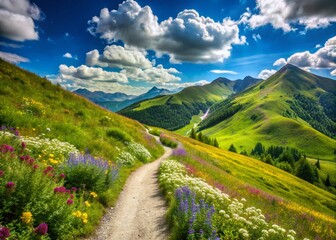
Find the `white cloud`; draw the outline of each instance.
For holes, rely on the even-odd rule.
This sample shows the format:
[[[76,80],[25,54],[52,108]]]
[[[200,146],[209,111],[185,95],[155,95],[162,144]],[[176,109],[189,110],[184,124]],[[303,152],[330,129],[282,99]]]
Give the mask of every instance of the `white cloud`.
[[[163,83],[157,86],[164,88],[166,88],[172,90],[176,89],[189,87],[192,86],[202,86],[210,83],[209,81],[205,80],[198,80],[200,81],[192,82],[176,83]]]
[[[310,51],[299,52],[292,55],[286,60],[282,59],[278,59],[274,64],[274,66],[277,62],[284,61],[288,63],[293,64],[299,67],[303,68],[307,70],[312,69],[327,69],[336,68],[336,36],[327,40],[324,46],[320,48],[314,53],[308,52]]]
[[[13,48],[22,48],[23,46],[24,45],[14,44],[15,43],[0,42],[0,46],[8,47]]]
[[[281,66],[279,67],[286,65],[287,63],[287,61],[283,58],[279,58],[281,59],[276,60],[273,65],[274,66]]]
[[[112,72],[106,71],[101,68],[89,67],[85,65],[82,65],[78,67],[70,66],[70,67],[63,64],[62,63],[59,67],[60,76],[61,78],[66,80],[95,81],[114,82],[127,83],[128,81],[127,77],[124,74],[116,72]]]
[[[321,48],[323,46],[320,44],[316,44],[315,48]]]
[[[100,55],[98,50],[93,50],[87,53],[86,54],[86,63],[90,66],[113,67],[123,68],[123,67],[152,68],[152,63],[146,58],[147,52],[135,49],[127,48],[121,46],[111,45],[110,46],[106,46],[102,54]]]
[[[294,24],[303,25],[307,29],[323,28],[329,26],[331,23],[336,22],[336,1],[330,0],[279,0],[275,1],[271,0],[256,0],[256,9],[258,10],[258,14],[251,14],[249,11],[242,16],[243,22],[248,24],[253,29],[270,23],[275,29],[281,29],[286,32],[295,30]]]
[[[121,71],[121,73],[125,74],[129,79],[137,81],[143,81],[151,83],[158,83],[177,82],[181,80],[179,77],[175,76],[175,74],[179,74],[180,72],[174,68],[165,69],[160,63],[157,67],[147,68],[149,69],[133,68],[126,68]]]
[[[266,79],[273,75],[275,72],[276,74],[276,70],[271,70],[265,69],[263,70],[259,73],[258,78],[262,79]]]
[[[16,54],[9,53],[0,51],[0,58],[11,63],[30,62],[29,61],[29,59],[23,57]]]
[[[221,22],[216,22],[211,18],[200,16],[198,12],[194,10],[185,10],[179,13],[176,18],[169,18],[159,23],[157,17],[153,14],[152,9],[148,6],[142,7],[136,2],[132,0],[127,0],[119,5],[118,10],[114,10],[110,11],[105,8],[101,10],[99,17],[95,16],[89,21],[91,34],[98,35],[102,38],[110,42],[123,41],[126,45],[148,50],[154,50],[159,58],[163,54],[169,54],[171,62],[196,62],[205,63],[222,61],[230,56],[231,49],[233,44],[246,44],[246,37],[239,37],[239,29],[237,23],[228,18],[225,19]]]
[[[2,0],[0,3],[0,36],[13,40],[17,41],[34,40],[38,40],[38,33],[35,25],[34,20],[39,20],[42,18],[42,14],[39,8],[28,0]]]
[[[260,34],[252,34],[252,39],[253,37],[254,41],[258,42],[256,41],[261,40],[261,38]]]
[[[330,73],[332,76],[336,76],[336,69],[334,70]]]
[[[239,74],[237,72],[229,70],[211,70],[210,72],[217,74]]]

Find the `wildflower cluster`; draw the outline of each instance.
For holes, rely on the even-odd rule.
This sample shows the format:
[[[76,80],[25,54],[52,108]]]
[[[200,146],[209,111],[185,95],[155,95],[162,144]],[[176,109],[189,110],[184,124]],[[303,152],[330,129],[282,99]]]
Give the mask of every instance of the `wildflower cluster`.
[[[134,165],[135,163],[135,159],[132,154],[128,153],[130,152],[122,151],[117,158],[117,164],[121,164],[119,165],[130,167]]]
[[[138,143],[132,141],[128,143],[128,148],[130,152],[131,153],[139,160],[143,162],[146,162],[152,157],[150,153],[142,144]]]
[[[221,239],[257,239],[261,240],[282,239],[295,239],[295,233],[292,229],[288,231],[276,225],[272,225],[266,222],[261,210],[254,207],[245,207],[245,199],[238,200],[230,198],[230,196],[211,186],[199,178],[192,177],[187,175],[184,165],[174,160],[168,160],[161,163],[159,180],[161,185],[168,192],[176,192],[175,198],[181,203],[186,200],[179,200],[179,194],[184,191],[184,195],[188,195],[193,196],[194,193],[196,198],[200,199],[210,206],[213,206],[215,211],[211,219],[212,232],[216,232],[217,236]],[[188,200],[188,208],[194,204],[198,209],[197,204],[192,202],[194,197],[190,197],[191,200]],[[194,215],[190,215],[190,218],[184,221],[194,221]],[[201,231],[196,232],[193,230],[192,234],[200,234]],[[188,185],[188,191],[184,188],[180,189],[180,188]],[[182,207],[180,211],[185,211]],[[201,230],[204,234],[204,229]],[[174,213],[178,214],[182,213]]]
[[[37,101],[33,99],[24,97],[22,100],[22,108],[28,113],[32,114],[36,116],[44,116],[45,114],[45,107],[42,103]]]
[[[117,165],[111,164],[107,161],[100,158],[96,158],[89,154],[77,154],[71,153],[69,158],[61,167],[65,174],[65,185],[70,187],[75,186],[75,187],[84,189],[88,191],[94,191],[101,192],[106,190],[110,187],[117,177],[119,172],[119,168]]]
[[[85,224],[89,223],[88,222],[88,214],[84,212],[78,211],[76,211],[72,213],[73,216],[78,218],[82,220],[81,221]]]

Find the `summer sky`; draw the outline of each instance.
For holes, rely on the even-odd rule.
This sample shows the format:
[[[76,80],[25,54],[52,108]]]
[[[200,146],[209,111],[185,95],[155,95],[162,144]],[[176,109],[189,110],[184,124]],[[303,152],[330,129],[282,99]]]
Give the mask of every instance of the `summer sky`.
[[[100,90],[107,92],[124,92],[130,94],[140,94],[154,86],[172,89],[210,82],[219,77],[226,77],[233,80],[243,78],[248,75],[265,79],[288,62],[294,64],[316,74],[336,79],[336,0],[330,0],[168,0],[122,0],[0,0],[0,57],[63,86],[68,89],[86,88],[93,91]]]

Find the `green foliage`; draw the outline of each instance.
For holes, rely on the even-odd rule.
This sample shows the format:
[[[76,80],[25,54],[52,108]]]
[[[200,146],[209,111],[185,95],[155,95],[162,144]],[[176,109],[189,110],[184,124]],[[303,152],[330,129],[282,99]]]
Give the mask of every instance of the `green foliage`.
[[[326,187],[328,187],[332,186],[330,180],[330,176],[331,175],[327,174],[327,177],[324,183]]]
[[[296,175],[300,178],[311,183],[313,183],[317,181],[318,180],[317,171],[314,171],[314,169],[312,165],[306,160],[305,159],[301,159],[298,163],[298,167],[296,171]]]
[[[172,148],[176,148],[178,145],[179,144],[166,136],[162,134],[160,136],[160,142],[165,146]]]
[[[132,139],[130,135],[123,131],[118,128],[110,128],[106,133],[108,137],[112,137],[120,141],[124,142],[128,142],[132,141]]]
[[[332,138],[335,138],[336,128],[336,122],[330,119],[327,115],[324,110],[331,104],[326,97],[322,97],[322,101],[325,107],[326,108],[322,108],[318,101],[317,101],[312,98],[305,96],[301,94],[297,94],[293,97],[295,97],[295,101],[289,101],[291,107],[299,117],[308,122],[312,127],[326,135]],[[333,117],[335,109],[331,106],[331,110],[327,110],[329,116]]]
[[[83,155],[81,154],[71,154],[69,159],[60,167],[65,174],[65,186],[69,188],[73,187],[80,188],[86,190],[90,192],[93,191],[99,194],[107,190],[111,187],[118,174],[119,170],[118,167],[110,164],[105,160],[96,158],[87,153]]]
[[[236,154],[237,151],[233,144],[231,144],[228,150],[232,152],[235,152]]]
[[[191,129],[190,138],[194,139],[198,139],[197,138],[196,132],[194,128]]]
[[[315,166],[319,169],[321,169],[320,162],[320,160],[318,159],[315,164]]]
[[[336,93],[330,93],[326,92],[326,93],[321,94],[319,98],[319,101],[322,106],[325,113],[332,121],[336,122]]]
[[[160,136],[161,132],[157,129],[151,129],[150,128],[149,133],[156,136]]]
[[[231,99],[227,100],[225,100],[221,103],[216,104],[210,109],[215,109],[211,112],[209,116],[202,121],[199,126],[199,131],[203,130],[204,129],[209,128],[231,117],[235,114],[240,110],[242,109],[242,105],[240,104],[234,105]]]

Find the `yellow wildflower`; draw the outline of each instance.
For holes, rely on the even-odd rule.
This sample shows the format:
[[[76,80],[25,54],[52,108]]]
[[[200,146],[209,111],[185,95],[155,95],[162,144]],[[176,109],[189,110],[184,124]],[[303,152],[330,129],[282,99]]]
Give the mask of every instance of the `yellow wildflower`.
[[[22,221],[27,224],[31,223],[33,220],[32,213],[28,211],[29,212],[23,212],[21,218]]]
[[[98,197],[97,193],[93,192],[91,192],[90,195],[91,196],[94,198],[97,198]]]
[[[80,211],[76,211],[71,214],[76,217],[81,218],[82,214]]]
[[[54,158],[54,154],[50,154],[50,156],[49,154],[50,158]]]
[[[84,202],[87,207],[90,207],[92,205],[88,202],[90,201],[86,201]]]

